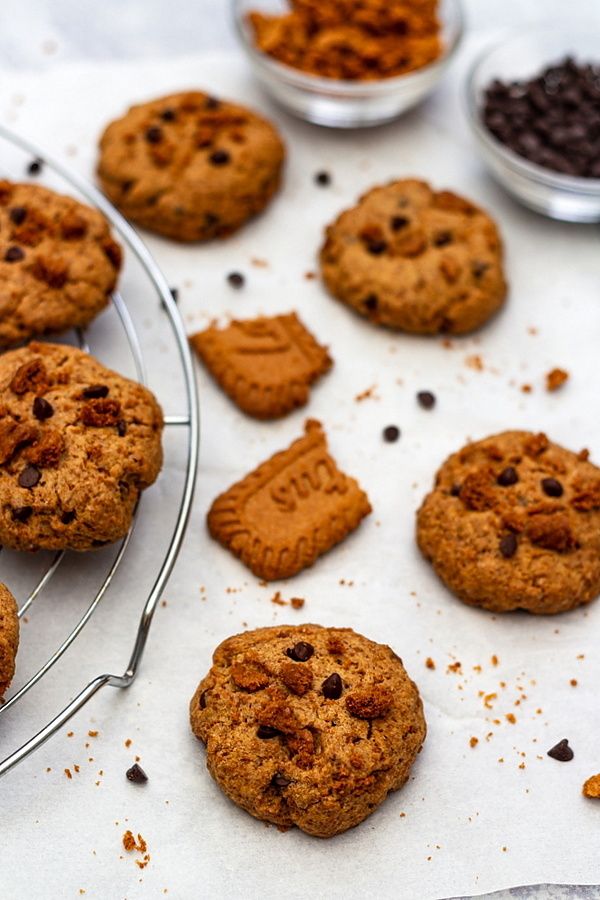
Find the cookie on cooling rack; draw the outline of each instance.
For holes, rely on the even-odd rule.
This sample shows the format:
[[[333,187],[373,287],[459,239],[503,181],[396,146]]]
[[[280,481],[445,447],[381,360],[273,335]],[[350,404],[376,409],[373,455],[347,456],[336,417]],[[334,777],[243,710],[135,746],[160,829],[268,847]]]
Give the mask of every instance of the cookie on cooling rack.
[[[87,353],[65,345],[33,343],[0,356],[0,544],[17,550],[60,549],[89,550],[116,541],[127,533],[140,492],[155,481],[162,464],[161,434],[163,425],[161,409],[150,390],[108,369]]]
[[[0,701],[1,701],[12,680],[15,670],[15,662],[19,641],[19,623],[17,605],[13,596],[4,584],[0,583]]]
[[[15,345],[33,337],[87,325],[108,303],[110,295],[115,288],[122,258],[121,246],[112,238],[108,223],[101,213],[74,200],[37,185],[12,183],[3,179],[0,183],[0,349]]]
[[[508,431],[470,444],[448,458],[437,473],[433,491],[426,497],[417,515],[417,540],[422,551],[449,589],[467,604],[499,612],[522,609],[539,614],[564,612],[591,601],[600,593],[600,470],[589,461],[587,450],[577,454],[549,441],[545,435],[521,431]]]
[[[408,676],[399,657],[387,646],[375,643],[347,628],[328,628],[309,624],[263,628],[230,637],[215,650],[212,667],[197,689],[190,705],[191,730],[206,746],[208,770],[231,800],[254,816],[285,828],[295,825],[313,836],[330,837],[357,825],[406,782],[427,731],[418,689]]]
[[[101,137],[98,176],[103,189],[115,205],[131,220],[148,229],[176,240],[190,242],[226,237],[264,209],[280,185],[285,149],[279,134],[270,122],[242,106],[194,90],[160,98],[130,108],[125,115],[109,124]]]
[[[374,188],[362,196],[356,206],[343,212],[326,230],[326,240],[320,252],[321,271],[325,284],[332,295],[375,323],[404,331],[425,334],[443,333],[458,334],[471,331],[483,325],[503,304],[507,291],[502,265],[502,244],[497,227],[488,215],[469,201],[447,191],[436,191],[423,181],[407,179]]]

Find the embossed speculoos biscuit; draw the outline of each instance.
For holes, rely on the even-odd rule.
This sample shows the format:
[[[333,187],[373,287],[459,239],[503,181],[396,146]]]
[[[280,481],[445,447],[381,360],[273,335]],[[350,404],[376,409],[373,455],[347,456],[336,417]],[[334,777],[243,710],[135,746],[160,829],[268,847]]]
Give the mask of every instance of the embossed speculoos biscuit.
[[[17,605],[12,595],[5,585],[0,583],[0,701],[1,701],[12,680],[15,670],[15,662],[19,641],[19,623]]]
[[[375,323],[404,331],[426,334],[442,333],[457,334],[471,331],[483,325],[503,304],[507,292],[502,263],[502,245],[497,227],[488,215],[469,201],[448,191],[436,191],[423,181],[405,179],[375,188],[363,195],[356,206],[343,212],[326,230],[326,239],[320,253],[322,277],[330,293]]]
[[[121,246],[112,238],[108,223],[101,213],[74,200],[37,185],[14,183],[0,179],[0,349],[15,345],[33,337],[87,325],[108,304],[110,295],[115,287],[122,260]]]
[[[403,787],[427,733],[418,689],[408,676],[399,657],[387,646],[375,643],[347,628],[327,628],[311,624],[258,629],[228,638],[215,650],[212,668],[199,685],[189,706],[192,732],[206,745],[206,762],[211,775],[231,800],[255,817],[285,828],[295,825],[313,836],[330,837],[357,825],[375,810],[389,793]]]
[[[265,207],[279,188],[285,154],[284,144],[274,126],[264,118],[244,107],[197,91],[189,91],[160,98],[131,107],[122,117],[110,123],[101,137],[98,174],[102,187],[111,200],[129,219],[150,230],[179,241],[201,241],[228,236]]]
[[[269,581],[287,578],[313,564],[317,558],[346,537],[371,510],[369,500],[356,481],[340,472],[328,451],[325,435],[319,422],[309,419],[305,425],[305,434],[287,449],[273,456],[215,500],[208,514],[207,521],[211,535],[234,554],[259,578]]]
[[[499,612],[523,609],[539,614],[564,612],[591,601],[600,593],[600,469],[589,462],[587,450],[577,454],[549,441],[545,435],[521,431],[509,431],[470,444],[448,458],[437,473],[433,491],[426,498],[417,514],[417,539],[422,552],[451,591],[468,604]]]
[[[140,492],[155,481],[162,465],[162,412],[150,390],[104,367],[91,356],[73,347],[53,344],[33,343],[0,356],[0,544],[17,550],[60,549],[89,550],[117,540],[127,533]]]
[[[243,412],[260,419],[272,419],[280,417],[307,403],[311,384],[331,367],[332,361],[326,348],[319,345],[294,312],[290,314],[242,321],[235,320],[223,329],[213,326],[192,336],[190,340],[194,348],[217,382]]]

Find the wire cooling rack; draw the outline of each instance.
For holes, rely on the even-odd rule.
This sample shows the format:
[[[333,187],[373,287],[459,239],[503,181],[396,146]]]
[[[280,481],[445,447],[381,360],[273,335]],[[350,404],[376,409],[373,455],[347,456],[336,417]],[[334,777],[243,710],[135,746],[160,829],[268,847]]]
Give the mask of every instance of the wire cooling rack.
[[[177,558],[185,532],[193,498],[199,447],[199,415],[194,373],[184,327],[168,283],[139,236],[98,190],[27,140],[0,125],[0,166],[3,176],[20,181],[27,172],[48,187],[73,194],[99,209],[107,218],[126,246],[126,271],[121,279],[122,291],[113,293],[111,310],[102,316],[103,326],[59,337],[63,341],[73,343],[121,371],[128,367],[137,381],[147,384],[146,359],[133,315],[122,293],[136,298],[142,326],[146,325],[149,311],[166,318],[170,327],[171,348],[167,348],[165,329],[160,328],[163,351],[160,367],[161,379],[172,385],[184,399],[183,409],[172,415],[165,409],[165,469],[169,463],[171,434],[184,434],[184,445],[173,449],[179,483],[176,491],[169,472],[169,495],[173,509],[160,508],[161,521],[170,521],[163,550],[157,551],[153,572],[143,572],[150,578],[129,661],[122,674],[103,673],[92,678],[65,706],[15,749],[13,726],[23,705],[35,695],[35,710],[41,710],[41,722],[48,717],[44,688],[56,667],[105,602],[122,563],[133,558],[136,552],[135,525],[144,515],[145,497],[139,502],[131,529],[122,541],[108,549],[86,554],[60,553],[19,554],[4,550],[0,555],[0,581],[5,581],[18,599],[21,624],[21,645],[26,642],[37,612],[62,571],[68,595],[77,592],[78,607],[83,593],[83,611],[78,608],[73,622],[31,667],[33,672],[22,674],[19,654],[14,686],[0,709],[0,776],[4,775],[48,740],[104,686],[128,688],[137,675],[156,607]],[[54,637],[62,612],[60,600],[65,600],[64,584],[59,598],[52,598],[50,637]],[[130,610],[135,598],[119,598]],[[130,266],[136,270],[125,275]],[[32,706],[29,702],[28,722]]]

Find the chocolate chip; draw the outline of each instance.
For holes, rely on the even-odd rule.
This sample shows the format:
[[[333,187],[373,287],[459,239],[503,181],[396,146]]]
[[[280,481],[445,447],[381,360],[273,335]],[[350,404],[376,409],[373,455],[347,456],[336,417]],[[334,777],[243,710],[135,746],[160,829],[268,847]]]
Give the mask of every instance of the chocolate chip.
[[[161,128],[157,126],[150,126],[145,133],[145,138],[147,142],[153,144],[157,144],[161,142],[163,137],[163,133]]]
[[[10,210],[9,217],[12,223],[16,225],[20,225],[24,222],[27,215],[27,210],[23,207],[15,207]]]
[[[118,421],[116,426],[117,430],[117,434],[121,437],[125,436],[127,432],[127,423],[122,419]]]
[[[54,408],[49,402],[42,397],[36,396],[33,403],[33,414],[38,420],[42,421],[53,416],[54,412]]]
[[[510,558],[514,556],[517,550],[518,543],[517,538],[513,533],[507,533],[500,539],[499,548],[500,552],[504,558]]]
[[[199,706],[202,710],[206,708],[206,696],[207,692],[206,690],[201,693],[199,700]]]
[[[296,643],[293,647],[287,649],[286,653],[289,658],[295,661],[301,662],[305,662],[313,656],[314,652],[314,647],[309,643],[302,641]]]
[[[546,753],[548,756],[559,761],[564,762],[571,761],[574,757],[574,752],[569,746],[568,739],[562,739]]]
[[[394,216],[390,221],[390,226],[393,231],[396,232],[400,230],[409,225],[410,221],[409,219],[403,216]]]
[[[366,248],[370,254],[375,255],[381,255],[386,252],[388,246],[386,242],[382,240],[372,240],[367,243]]]
[[[315,183],[320,186],[329,186],[332,180],[331,176],[329,172],[323,170],[316,173],[314,177]]]
[[[476,260],[472,262],[471,269],[473,276],[478,279],[481,278],[490,267],[490,264],[482,261]]]
[[[514,467],[510,466],[501,471],[497,478],[497,484],[504,487],[513,485],[519,481],[518,473]]]
[[[74,510],[69,510],[64,512],[61,516],[61,520],[62,524],[67,525],[71,523],[76,518],[76,514]]]
[[[109,390],[107,385],[98,384],[94,384],[84,389],[82,393],[82,397],[86,399],[90,399],[103,398],[107,397]]]
[[[343,683],[339,673],[333,673],[324,680],[321,687],[323,696],[327,699],[336,700],[341,697],[343,690]]]
[[[167,108],[160,113],[160,117],[163,121],[170,122],[174,121],[176,117],[175,111],[171,108]]]
[[[285,788],[291,784],[291,780],[285,776],[277,772],[271,779],[271,786],[276,788],[281,789]]]
[[[214,165],[220,166],[225,165],[229,163],[231,158],[229,152],[225,150],[215,150],[209,157],[210,162]]]
[[[458,484],[453,484],[450,490],[451,497],[452,496],[457,497],[460,495],[461,491],[461,486]]]
[[[551,497],[557,498],[562,496],[564,492],[564,489],[562,485],[558,480],[551,477],[541,479],[541,486],[545,494]]]
[[[395,425],[391,425],[384,428],[383,433],[383,437],[385,441],[391,443],[396,442],[399,438],[401,433],[399,428]]]
[[[12,509],[12,515],[13,519],[19,522],[24,523],[29,519],[32,514],[33,510],[32,506],[23,506],[21,507],[16,507]]]
[[[446,230],[447,231],[441,231],[436,234],[433,239],[433,242],[436,247],[442,247],[452,243],[453,237],[451,232]]]
[[[28,175],[38,175],[42,170],[43,164],[43,160],[40,158],[36,158],[28,164],[27,169]]]
[[[277,729],[270,726],[264,725],[260,725],[257,730],[256,735],[259,738],[264,740],[271,739],[276,737],[281,733]]]
[[[237,272],[232,272],[227,275],[227,280],[230,285],[234,288],[239,289],[243,287],[245,283],[245,278],[241,273]]]
[[[435,405],[436,401],[436,397],[432,392],[428,391],[421,391],[417,393],[417,400],[420,406],[424,409],[431,410]]]
[[[212,96],[206,97],[205,106],[206,109],[214,110],[219,108],[222,102],[217,98]]]
[[[37,485],[41,477],[41,473],[39,469],[32,465],[27,465],[21,472],[18,479],[19,485],[24,488],[32,488]]]
[[[128,780],[134,783],[139,784],[143,784],[148,781],[148,777],[143,769],[135,762],[126,772],[126,776]]]
[[[371,311],[375,311],[378,307],[378,299],[377,295],[373,294],[369,294],[364,300],[364,304],[367,309]]]
[[[25,255],[24,251],[18,246],[10,246],[6,251],[3,259],[7,262],[15,262],[19,261],[23,259]]]

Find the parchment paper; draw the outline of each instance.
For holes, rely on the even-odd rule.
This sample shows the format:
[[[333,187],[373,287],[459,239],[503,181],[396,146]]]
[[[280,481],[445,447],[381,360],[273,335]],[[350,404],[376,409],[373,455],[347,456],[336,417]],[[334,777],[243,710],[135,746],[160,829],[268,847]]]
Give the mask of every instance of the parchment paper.
[[[460,99],[464,67],[477,48],[469,45],[436,97],[394,125],[364,132],[334,133],[299,123],[273,108],[254,85],[242,58],[221,56],[136,64],[70,65],[38,76],[4,72],[0,78],[1,119],[92,175],[96,137],[104,123],[133,101],[196,85],[253,105],[276,118],[289,147],[286,187],[266,215],[223,244],[181,247],[148,236],[148,243],[180,296],[180,306],[190,333],[215,315],[249,316],[295,309],[332,352],[336,366],[313,391],[309,407],[277,423],[263,424],[244,418],[201,372],[202,450],[195,506],[186,543],[155,622],[139,680],[126,694],[106,689],[57,737],[0,783],[2,861],[0,891],[3,897],[160,897],[357,897],[437,898],[539,882],[599,883],[599,807],[581,797],[581,782],[600,768],[597,639],[600,605],[559,617],[494,616],[465,607],[447,592],[414,547],[414,513],[444,457],[465,441],[512,427],[545,430],[556,440],[600,459],[600,428],[597,421],[600,268],[597,229],[553,223],[517,207],[483,172],[466,127]],[[430,734],[408,785],[359,828],[326,842],[264,826],[236,808],[224,797],[205,771],[203,750],[187,730],[187,703],[219,640],[246,627],[304,621],[348,626],[395,647],[423,694]],[[444,342],[388,333],[369,326],[325,294],[318,280],[308,280],[325,223],[376,182],[414,174],[471,196],[494,213],[505,237],[511,293],[505,312],[475,337]],[[375,511],[349,540],[291,582],[263,588],[236,560],[206,537],[203,515],[216,494],[300,434],[306,414],[324,421],[334,458],[367,489]],[[166,534],[161,511],[172,498],[182,461],[180,449],[168,456],[165,474],[145,498],[128,571],[122,571],[95,620],[49,682],[2,724],[2,750],[30,734],[94,673],[125,667],[143,598],[143,578]],[[38,628],[35,607],[23,629],[18,685],[32,662],[52,648],[64,615],[74,612],[88,588],[86,560],[77,560]],[[136,321],[155,360],[150,380],[170,413],[183,402],[165,363],[165,323],[154,297],[135,296]],[[120,845],[127,828],[145,837],[151,859],[142,871]],[[556,364],[570,370],[570,383],[558,394],[545,393],[542,376]],[[123,775],[137,753],[150,779],[144,788],[129,784]],[[560,765],[545,754],[563,736],[575,750],[574,762]],[[109,317],[95,324],[96,347],[113,354]],[[271,603],[275,591],[307,599],[301,612]],[[429,413],[417,407],[414,394],[431,389],[439,402]],[[244,272],[248,284],[236,293],[224,279],[232,269]],[[380,431],[391,423],[403,430],[398,444],[384,444]],[[315,187],[312,176],[323,168],[333,173],[332,187]],[[372,386],[372,397],[357,403],[356,396]]]

